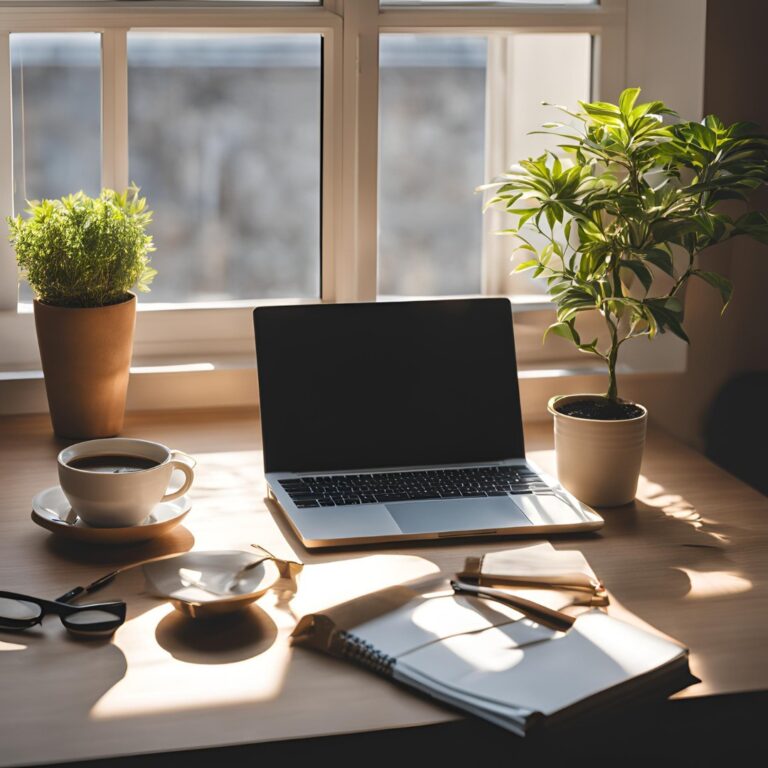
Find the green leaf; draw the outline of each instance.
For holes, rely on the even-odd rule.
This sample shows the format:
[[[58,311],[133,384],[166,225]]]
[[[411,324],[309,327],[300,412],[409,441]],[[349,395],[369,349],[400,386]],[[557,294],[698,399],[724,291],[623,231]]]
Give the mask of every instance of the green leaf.
[[[145,232],[152,215],[135,185],[120,193],[106,188],[96,197],[89,197],[81,191],[55,200],[30,201],[27,218],[18,217],[11,222],[11,237],[20,271],[30,284],[37,298],[52,305],[71,307],[99,307],[121,302],[129,290],[147,291],[156,271],[149,265],[149,253],[154,250],[151,236]]]
[[[666,310],[680,316],[682,319],[683,307],[682,302],[675,297],[669,297],[662,300],[664,306]]]
[[[603,309],[631,322],[635,334],[668,332],[688,340],[683,325],[683,307],[677,299],[654,298],[654,281],[677,277],[671,247],[680,245],[692,259],[702,249],[733,236],[745,235],[768,244],[768,213],[753,211],[735,219],[718,209],[719,201],[749,198],[757,188],[768,186],[768,134],[752,123],[726,124],[713,115],[701,121],[662,121],[662,116],[676,114],[659,100],[641,101],[638,88],[627,88],[615,104],[601,101],[581,102],[575,110],[561,108],[576,127],[549,122],[541,133],[549,137],[548,152],[525,160],[497,179],[494,191],[500,209],[510,208],[519,238],[523,228],[545,239],[524,257],[535,278],[542,277],[557,310],[557,322],[549,332],[574,340],[570,330],[579,313]],[[716,287],[725,305],[730,297],[730,286],[722,277],[704,272],[695,276]],[[626,297],[623,282],[631,273],[646,293]],[[584,351],[592,351],[592,344],[580,344]]]
[[[768,244],[768,215],[755,211],[750,211],[737,220],[731,233],[733,236],[742,234],[751,236],[763,243]]]
[[[541,264],[545,266],[549,264],[554,251],[554,243],[549,243],[542,249],[539,258]]]
[[[532,259],[523,262],[519,264],[513,269],[513,273],[518,273],[535,267],[539,264],[537,259]]]
[[[651,314],[658,327],[658,331],[663,333],[668,330],[689,344],[689,339],[682,326],[682,304],[674,298],[656,299],[649,299],[644,302],[647,309]]]
[[[724,313],[731,299],[733,291],[733,286],[730,280],[718,273],[699,270],[694,270],[691,274],[700,278],[719,291],[723,304],[721,314]]]
[[[577,345],[579,350],[595,354],[600,354],[597,349],[598,338],[596,338],[591,341],[592,342],[579,344]]]
[[[627,88],[620,93],[619,103],[619,107],[622,114],[625,118],[628,118],[633,108],[641,89],[636,87],[632,88]]]
[[[660,248],[654,248],[642,255],[646,260],[668,275],[673,276],[674,274],[674,267],[671,255],[666,251]]]
[[[647,293],[651,286],[653,281],[653,277],[650,271],[640,261],[627,260],[623,260],[619,263],[619,267],[628,269],[634,273],[641,283]]]
[[[722,122],[717,116],[713,115],[707,115],[704,119],[704,124],[711,130],[716,133],[721,133],[725,132],[725,127]]]
[[[578,345],[581,343],[580,338],[574,326],[573,322],[559,322],[551,324],[546,330],[543,339],[545,341],[549,333],[553,333],[566,339]]]

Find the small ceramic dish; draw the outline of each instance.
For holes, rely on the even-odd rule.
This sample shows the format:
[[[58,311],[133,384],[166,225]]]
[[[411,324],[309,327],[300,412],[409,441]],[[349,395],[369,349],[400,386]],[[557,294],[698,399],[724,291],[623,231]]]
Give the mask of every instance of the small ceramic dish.
[[[154,595],[169,598],[177,610],[193,618],[208,618],[241,610],[259,598],[281,578],[280,569],[273,559],[260,554],[233,550],[229,551],[193,551],[149,562],[142,566],[147,583]]]
[[[142,523],[131,527],[109,528],[88,526],[72,514],[71,508],[60,486],[54,486],[37,494],[32,501],[32,520],[38,525],[63,538],[85,542],[115,545],[132,544],[156,538],[167,533],[180,524],[191,508],[189,496],[183,496],[173,500],[159,503]]]

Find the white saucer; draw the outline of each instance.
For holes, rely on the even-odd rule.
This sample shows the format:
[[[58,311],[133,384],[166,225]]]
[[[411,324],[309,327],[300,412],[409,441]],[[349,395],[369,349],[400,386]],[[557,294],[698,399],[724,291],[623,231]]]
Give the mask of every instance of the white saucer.
[[[176,609],[192,618],[205,618],[222,615],[241,610],[259,598],[281,578],[280,570],[273,559],[259,556],[252,552],[234,551],[198,551],[182,553],[174,557],[150,561],[143,565],[143,572],[151,591],[158,596],[169,598]]]
[[[124,544],[140,542],[163,535],[178,525],[190,510],[191,504],[189,497],[185,495],[171,501],[162,502],[156,505],[148,517],[141,523],[135,526],[111,528],[89,526],[78,518],[72,523],[66,521],[72,510],[61,488],[57,485],[40,492],[32,500],[32,520],[43,528],[67,538],[82,541],[112,544]]]

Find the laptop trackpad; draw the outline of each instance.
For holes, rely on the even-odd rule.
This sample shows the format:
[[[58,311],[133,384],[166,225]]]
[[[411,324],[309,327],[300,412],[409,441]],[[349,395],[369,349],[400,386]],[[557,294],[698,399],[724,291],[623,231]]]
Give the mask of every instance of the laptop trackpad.
[[[531,525],[530,521],[518,506],[508,497],[482,497],[474,498],[432,500],[390,503],[385,506],[404,534],[410,534],[461,531],[473,532],[484,530],[492,531],[516,527],[526,527]]]

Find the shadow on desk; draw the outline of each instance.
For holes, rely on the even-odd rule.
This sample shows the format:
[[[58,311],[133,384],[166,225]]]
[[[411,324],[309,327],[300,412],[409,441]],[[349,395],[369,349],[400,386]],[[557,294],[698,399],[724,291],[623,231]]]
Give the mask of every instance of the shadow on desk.
[[[228,768],[243,768],[267,764],[282,765],[360,762],[368,763],[376,756],[375,764],[393,760],[408,765],[454,766],[495,765],[545,766],[569,766],[575,768],[589,765],[640,766],[657,765],[677,768],[738,765],[751,763],[761,747],[768,693],[755,693],[681,701],[674,701],[622,711],[622,715],[580,720],[579,727],[543,731],[524,739],[476,719],[466,719],[439,725],[263,744],[99,760],[67,764],[87,768],[166,768],[170,760],[187,768],[205,768],[224,765]]]
[[[45,547],[46,554],[65,561],[80,564],[91,564],[96,565],[107,564],[112,567],[123,567],[166,555],[183,553],[191,550],[195,542],[193,534],[184,526],[180,525],[176,529],[157,539],[127,545],[101,546],[60,538],[54,535],[47,536],[41,545]]]
[[[277,638],[278,631],[274,622],[267,613],[254,604],[246,610],[206,620],[192,619],[176,611],[169,612],[158,624],[155,631],[155,637],[159,645],[178,660],[193,664],[223,664],[232,663],[259,655],[271,647]]]

